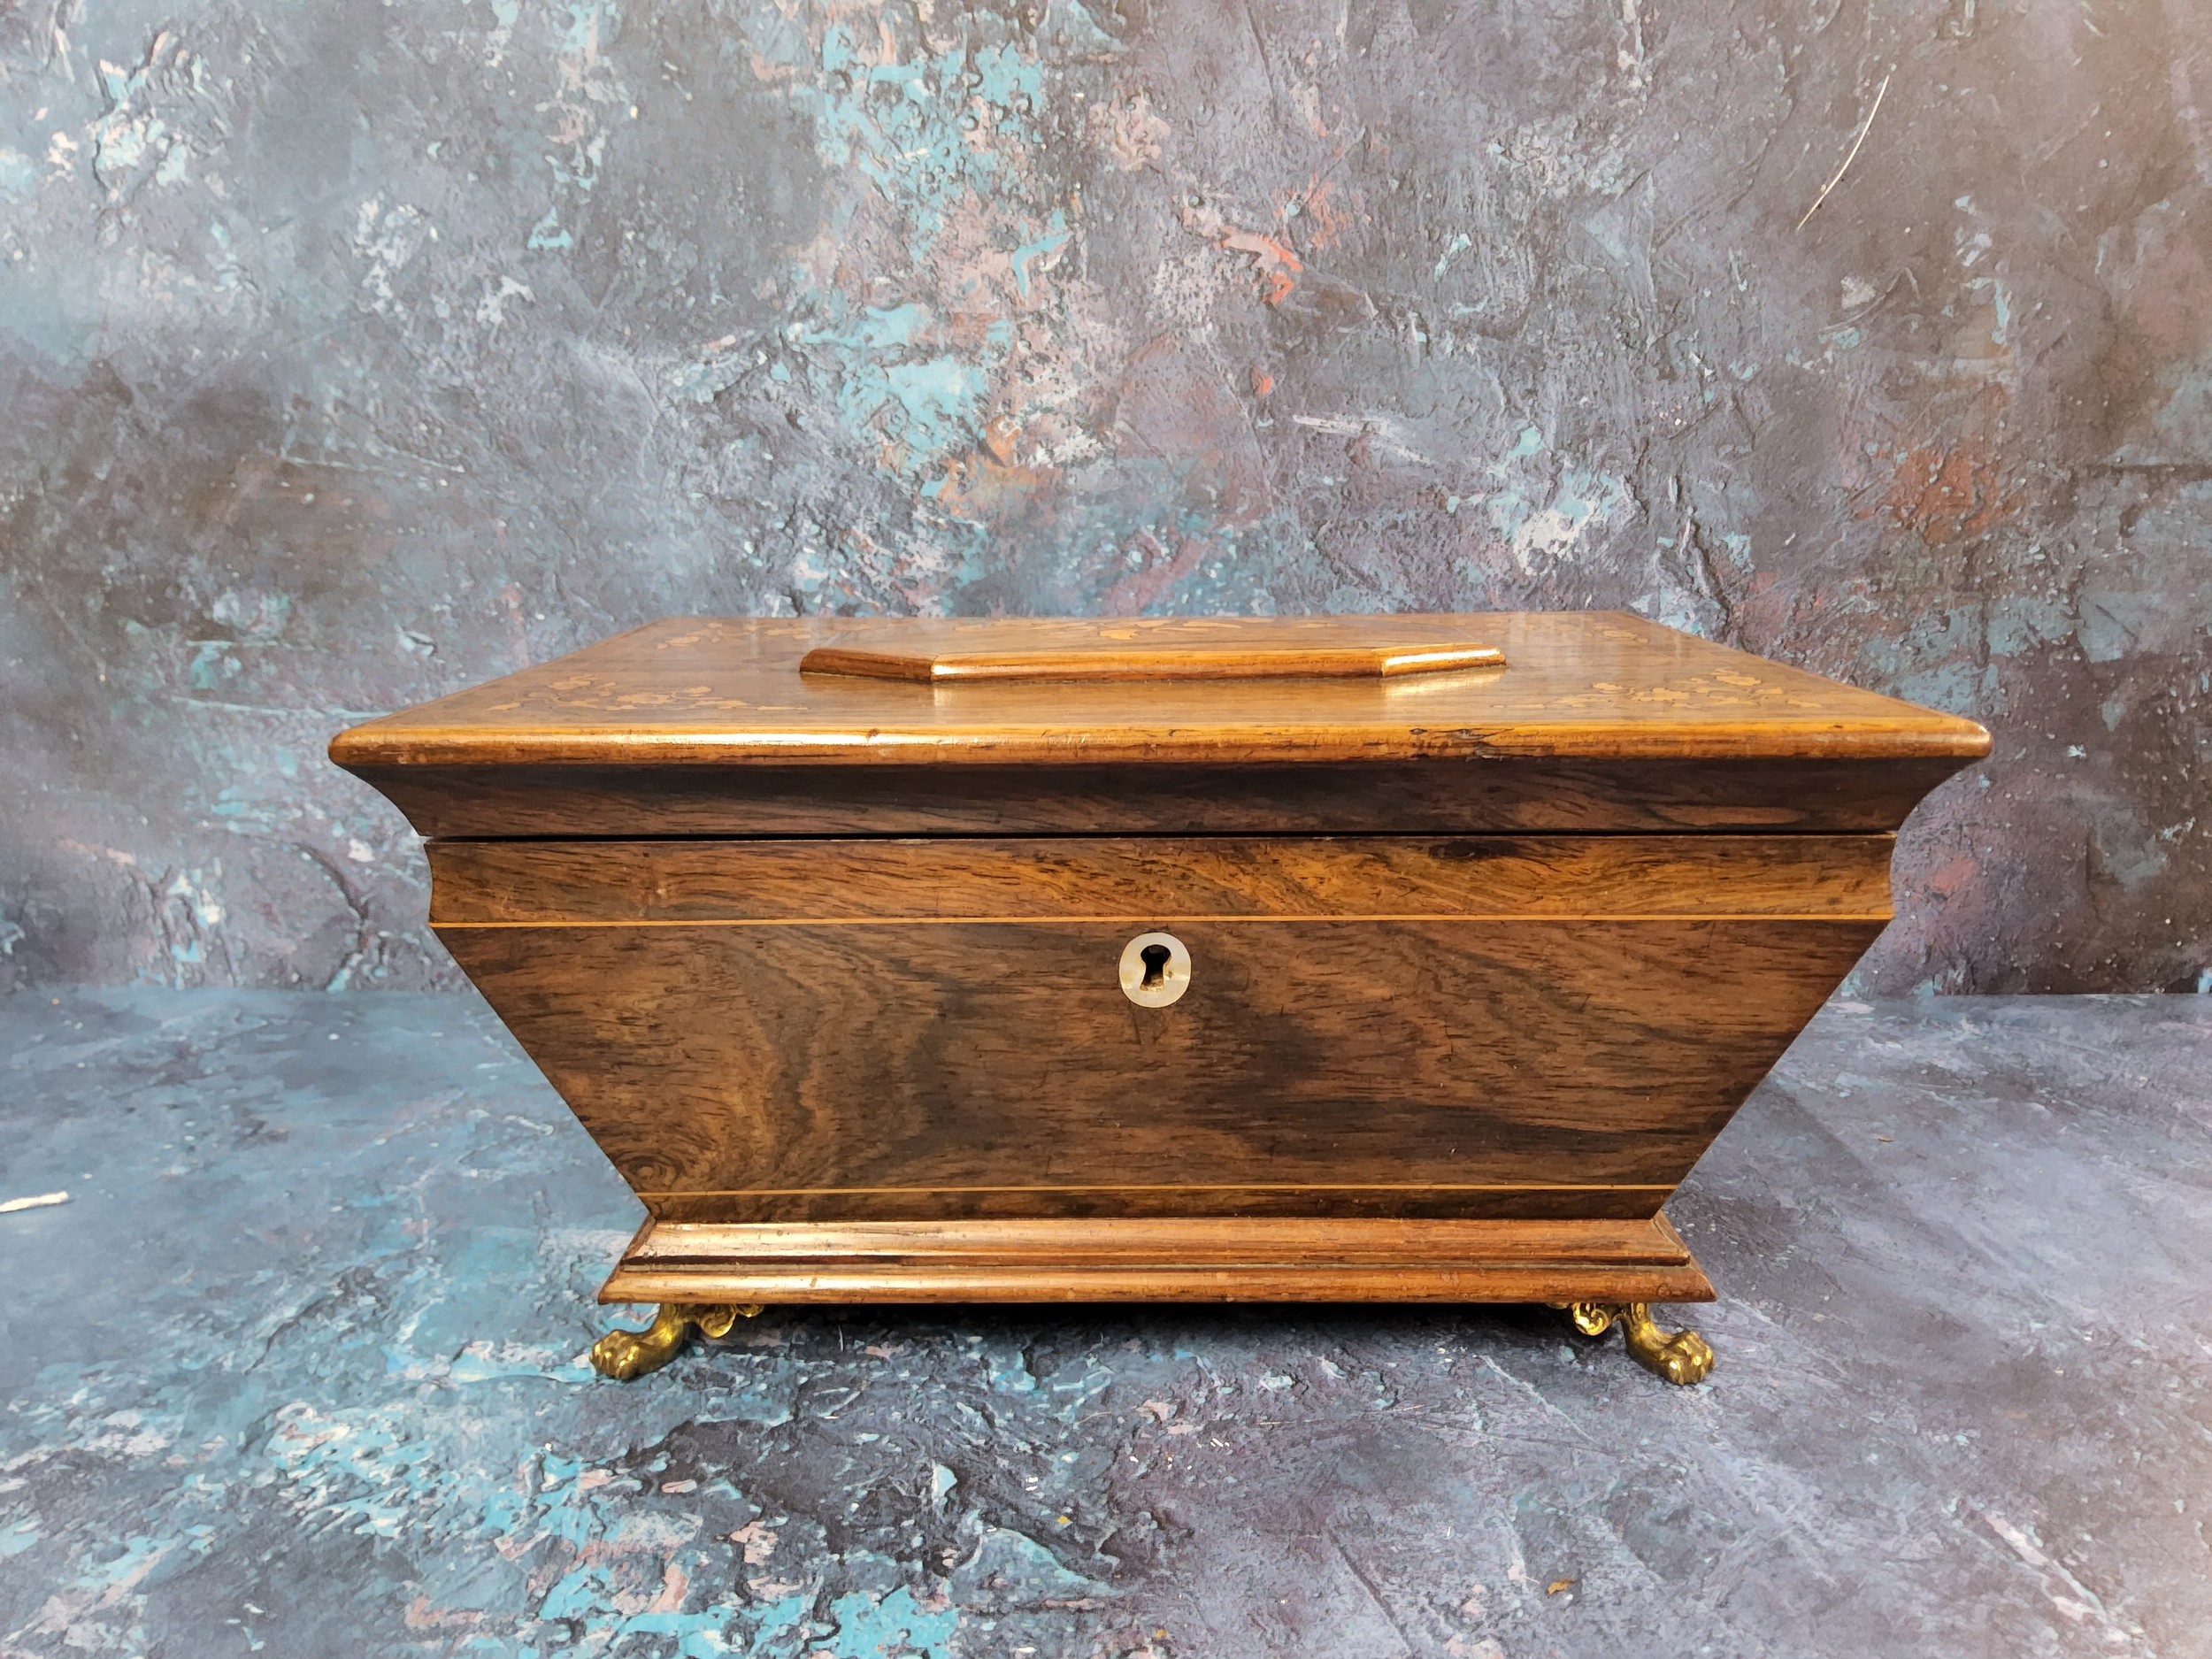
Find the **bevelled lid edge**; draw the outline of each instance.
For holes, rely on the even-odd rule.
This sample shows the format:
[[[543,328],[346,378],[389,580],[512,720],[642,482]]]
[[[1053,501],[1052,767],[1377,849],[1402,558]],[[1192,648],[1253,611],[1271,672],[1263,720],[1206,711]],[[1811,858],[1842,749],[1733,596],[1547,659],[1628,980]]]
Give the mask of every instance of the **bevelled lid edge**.
[[[1198,736],[1188,731],[1103,734],[1002,723],[975,730],[813,732],[585,727],[478,733],[410,724],[396,715],[338,733],[328,747],[332,763],[349,771],[388,766],[618,765],[1251,765],[1409,761],[1726,761],[1954,759],[1962,764],[1989,754],[1991,736],[1978,722],[1931,713],[1924,720],[1858,726],[1832,722],[1765,722],[1756,727],[1648,728],[1603,721],[1535,726],[1409,730],[1403,726],[1249,727]]]

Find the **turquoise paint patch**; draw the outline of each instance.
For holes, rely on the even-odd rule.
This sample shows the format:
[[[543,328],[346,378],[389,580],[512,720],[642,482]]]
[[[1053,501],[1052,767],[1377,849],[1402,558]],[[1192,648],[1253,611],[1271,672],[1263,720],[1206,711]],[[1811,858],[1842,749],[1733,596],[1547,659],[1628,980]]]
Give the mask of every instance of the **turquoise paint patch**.
[[[12,149],[0,148],[0,196],[15,201],[26,200],[37,190],[42,179],[39,169],[28,156]]]
[[[603,160],[608,134],[602,131],[587,142],[572,148],[567,160],[554,159],[549,164],[557,182],[588,193],[596,187]]]
[[[629,96],[613,70],[608,50],[620,35],[621,8],[614,0],[568,0],[565,22],[554,45],[559,77],[572,93],[580,93],[587,107],[626,104]],[[554,201],[526,236],[526,249],[541,252],[567,251],[575,246],[574,234],[562,223],[564,213],[595,189],[603,165],[609,134],[601,129],[571,142],[565,155],[546,156],[554,183]],[[495,3],[495,12],[502,35],[511,33],[519,14],[519,6]]]
[[[1904,677],[1894,683],[1893,695],[1962,716],[1991,711],[2000,695],[1994,664],[1983,667],[1963,661],[1944,664],[1920,673]]]
[[[1639,596],[1629,607],[1636,612],[1678,630],[1702,637],[1709,633],[1706,614],[1695,596],[1668,585],[1653,593]]]
[[[1121,42],[1101,27],[1082,0],[1047,0],[1044,19],[1039,27],[1037,37],[1050,43],[1058,53],[1085,56],[1118,55],[1125,50]]]
[[[1987,646],[1993,655],[2013,657],[2065,639],[2071,632],[2072,619],[2068,609],[2057,603],[2031,595],[2008,595],[1996,602],[1991,611],[1986,626]]]
[[[728,1634],[736,1615],[735,1608],[710,1608],[694,1612],[670,1609],[616,1613],[607,1604],[616,1593],[602,1571],[587,1564],[568,1574],[548,1594],[540,1613],[544,1618],[573,1620],[585,1632],[588,1652],[604,1652],[630,1637],[642,1634],[676,1638],[674,1652],[683,1659],[707,1659],[744,1650],[733,1645]]]
[[[2080,618],[2075,632],[2085,657],[2092,662],[2114,662],[2139,648],[2143,641],[2162,632],[2171,608],[2170,602],[2157,595],[2092,588],[2080,595]]]
[[[1021,1605],[1109,1598],[1115,1594],[1112,1586],[1065,1568],[1043,1544],[1024,1533],[1002,1527],[987,1526],[972,1556],[953,1572],[949,1586],[956,1601],[972,1608],[1011,1604]]]
[[[1048,1383],[1048,1394],[1057,1398],[1053,1409],[1055,1415],[1064,1422],[1073,1423],[1088,1405],[1102,1394],[1112,1381],[1111,1374],[1100,1366],[1087,1365],[1072,1376],[1056,1371]]]
[[[926,270],[953,223],[1012,219],[1025,233],[1008,255],[1017,300],[1026,306],[1039,297],[1041,279],[1075,239],[1064,204],[1047,199],[1025,165],[1009,165],[1039,140],[1045,69],[1027,41],[959,42],[887,62],[870,62],[876,42],[844,19],[829,20],[810,55],[801,35],[771,8],[759,6],[750,43],[762,60],[801,72],[793,99],[813,119],[816,152],[826,166],[858,180],[887,205],[914,268]],[[991,308],[984,293],[962,301],[962,329],[953,337],[928,306],[856,307],[841,289],[818,285],[803,272],[786,338],[794,348],[784,371],[835,408],[848,434],[879,444],[886,465],[933,495],[941,494],[948,457],[973,449],[993,384],[1014,349],[1011,319],[974,316]]]
[[[872,66],[866,76],[872,84],[894,86],[900,88],[910,101],[919,104],[926,101],[931,95],[928,76],[924,67],[918,64],[894,64]]]
[[[884,372],[884,383],[904,417],[894,429],[900,434],[933,449],[944,447],[953,437],[949,428],[972,414],[988,389],[988,381],[981,368],[949,357],[891,366]]]
[[[1578,526],[1601,514],[1609,514],[1622,503],[1623,490],[1621,480],[1571,466],[1563,475],[1561,487],[1552,503],[1554,508],[1567,514]]]
[[[960,123],[972,79],[974,93],[991,107],[994,132],[1017,143],[1033,142],[1038,134],[1027,117],[1042,90],[1042,65],[1010,46],[984,47],[971,56],[964,45],[907,63],[865,65],[846,26],[841,21],[825,29],[818,84],[801,94],[817,121],[817,152],[833,167],[853,169],[911,219],[917,236],[910,250],[918,259],[926,257],[953,210],[964,200],[982,197],[1002,164],[990,147],[972,142]],[[896,93],[888,100],[878,95],[879,87]]]
[[[462,1385],[525,1379],[567,1384],[589,1383],[596,1374],[580,1356],[560,1356],[547,1350],[507,1346],[497,1348],[480,1343],[472,1345],[452,1362],[448,1372],[448,1380]]]
[[[242,664],[233,654],[235,642],[227,640],[208,640],[196,642],[196,653],[187,670],[188,683],[195,690],[211,691],[219,688],[224,681],[234,678],[242,672]]]
[[[620,7],[610,0],[572,0],[568,8],[570,21],[558,50],[564,54],[579,55],[591,53],[611,43],[619,30]]]
[[[863,309],[849,319],[794,331],[796,343],[818,349],[808,353],[809,378],[836,406],[847,428],[856,434],[869,433],[905,448],[907,457],[898,470],[916,476],[935,468],[943,454],[969,446],[991,383],[984,365],[928,350],[933,328],[929,311],[918,304]]]
[[[1052,216],[1051,226],[1045,234],[1022,245],[1010,257],[1019,297],[1027,302],[1031,296],[1030,266],[1036,261],[1056,257],[1071,241],[1073,233],[1065,227],[1064,212],[1056,210]]]
[[[1607,523],[1626,508],[1629,498],[1624,480],[1576,465],[1563,469],[1557,480],[1541,504],[1518,488],[1509,485],[1489,496],[1485,506],[1493,528],[1511,545],[1517,559],[1527,569],[1538,556],[1561,559],[1572,552],[1585,529],[1593,523]],[[1523,434],[1523,445],[1527,443],[1532,427]]]
[[[573,236],[560,226],[557,208],[549,207],[540,221],[532,228],[526,240],[526,245],[529,250],[538,251],[563,250],[574,247]]]
[[[933,322],[928,309],[916,303],[888,308],[866,307],[841,342],[852,347],[879,349],[912,345],[926,336]],[[835,337],[819,333],[810,337],[818,342]]]
[[[677,1638],[675,1652],[682,1659],[708,1659],[741,1650],[733,1647],[726,1633],[729,1617],[724,1613],[711,1610],[692,1614],[673,1611],[634,1614],[623,1620],[619,1632],[623,1637],[636,1634],[671,1636]]]
[[[88,1571],[80,1581],[87,1585],[111,1588],[122,1587],[141,1582],[174,1547],[173,1542],[161,1542],[140,1534],[126,1539],[123,1554],[111,1561]]]
[[[153,144],[166,134],[165,124],[150,118],[135,121],[119,123],[104,134],[98,152],[100,165],[107,171],[125,173],[139,165]]]
[[[572,148],[567,159],[551,158],[549,164],[556,185],[588,196],[598,181],[608,136],[602,131],[588,142]],[[573,234],[560,224],[561,209],[557,201],[532,229],[525,242],[527,249],[539,251],[561,250],[574,247]]]
[[[1977,605],[1953,605],[1922,614],[1898,638],[1870,640],[1858,653],[1869,680],[1895,695],[1959,713],[1985,717],[2002,715],[2005,707],[2004,688],[1996,661],[1985,662],[1985,641],[1996,625]]]
[[[770,1640],[796,1630],[806,1620],[814,1601],[813,1594],[801,1591],[766,1604],[756,1609],[757,1620],[751,1637],[756,1649]]]
[[[686,365],[670,374],[669,388],[675,396],[692,403],[711,403],[719,394],[733,386],[743,376],[745,366],[742,357],[733,356],[711,357],[696,363]],[[789,380],[787,369],[780,378]]]
[[[839,1659],[888,1659],[892,1655],[916,1659],[950,1659],[949,1643],[958,1627],[960,1614],[956,1608],[926,1609],[905,1586],[901,1586],[877,1601],[860,1591],[840,1597],[830,1604],[829,1614],[837,1625],[837,1633],[828,1650]]]
[[[1043,85],[1042,65],[1009,43],[983,48],[974,55],[973,67],[979,79],[979,94],[988,102],[1010,111],[1021,108],[1025,101],[1035,99]]]
[[[1038,1386],[1037,1379],[1029,1368],[1026,1354],[1018,1344],[995,1340],[984,1348],[983,1355],[990,1387],[995,1391],[1018,1394],[1033,1394]]]
[[[426,1440],[413,1438],[403,1431],[403,1418],[394,1410],[373,1409],[326,1415],[302,1402],[280,1409],[269,1446],[277,1470],[295,1485],[306,1511],[349,1524],[352,1532],[386,1538],[397,1537],[421,1502],[457,1478],[436,1466],[436,1448]]]

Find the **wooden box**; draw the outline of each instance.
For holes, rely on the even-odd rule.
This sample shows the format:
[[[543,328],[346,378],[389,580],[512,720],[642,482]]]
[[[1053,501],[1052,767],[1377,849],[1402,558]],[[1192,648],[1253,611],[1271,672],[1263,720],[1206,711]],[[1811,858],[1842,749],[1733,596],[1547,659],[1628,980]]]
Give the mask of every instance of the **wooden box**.
[[[428,841],[435,931],[641,1198],[649,1216],[602,1294],[668,1304],[675,1332],[738,1303],[1043,1299],[1434,1299],[1583,1303],[1601,1328],[1609,1309],[1713,1294],[1661,1206],[1889,917],[1892,833],[1926,791],[1989,745],[1975,723],[1826,681],[1620,613],[1156,620],[672,619],[339,735],[332,757],[393,799]]]

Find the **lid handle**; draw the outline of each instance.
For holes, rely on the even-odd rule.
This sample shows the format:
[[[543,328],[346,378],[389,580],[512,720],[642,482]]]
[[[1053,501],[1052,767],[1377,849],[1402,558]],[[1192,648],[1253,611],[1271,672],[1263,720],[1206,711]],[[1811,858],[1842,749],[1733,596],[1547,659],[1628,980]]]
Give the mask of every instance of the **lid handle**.
[[[1268,643],[1150,644],[1138,641],[1102,640],[1011,649],[965,648],[928,651],[850,640],[816,647],[801,660],[803,672],[933,683],[1040,680],[1224,680],[1303,678],[1377,679],[1505,665],[1503,652],[1496,647],[1463,641],[1411,641],[1395,644]]]

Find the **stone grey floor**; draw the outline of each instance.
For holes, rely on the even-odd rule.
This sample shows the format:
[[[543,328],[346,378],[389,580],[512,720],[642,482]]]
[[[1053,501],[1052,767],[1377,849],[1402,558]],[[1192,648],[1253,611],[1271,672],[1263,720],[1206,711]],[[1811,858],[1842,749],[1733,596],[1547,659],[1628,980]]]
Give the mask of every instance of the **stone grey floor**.
[[[1725,1298],[1697,1318],[1721,1356],[1709,1383],[1674,1391],[1535,1310],[885,1311],[775,1315],[643,1384],[603,1383],[580,1360],[606,1316],[588,1298],[635,1217],[634,1203],[544,1084],[473,999],[110,991],[0,1001],[0,1198],[66,1188],[67,1204],[0,1216],[7,1297],[0,1309],[0,1655],[2205,1655],[2212,1643],[2212,998],[1951,1001],[1831,1007],[1747,1109],[1671,1208]]]

